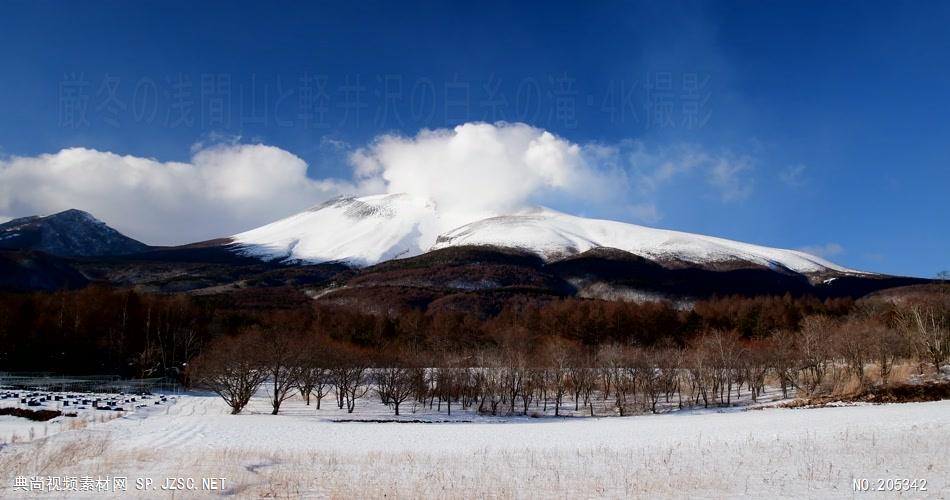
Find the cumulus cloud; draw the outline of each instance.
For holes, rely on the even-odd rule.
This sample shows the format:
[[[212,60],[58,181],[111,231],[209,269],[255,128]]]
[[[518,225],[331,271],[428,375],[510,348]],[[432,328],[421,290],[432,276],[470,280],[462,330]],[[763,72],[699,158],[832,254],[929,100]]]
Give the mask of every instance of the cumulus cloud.
[[[625,184],[622,171],[591,164],[588,157],[598,154],[541,129],[522,124],[496,123],[467,123],[451,129],[425,130],[413,137],[386,135],[378,138],[370,145],[354,152],[351,157],[356,176],[362,181],[365,190],[371,190],[366,183],[391,193],[409,193],[433,199],[442,211],[471,213],[494,212],[501,213],[548,199],[562,197],[590,200],[609,199],[619,195],[618,180],[621,188]]]
[[[52,213],[71,208],[85,209],[128,235],[152,244],[178,244],[227,235],[269,222],[354,188],[349,183],[332,180],[316,180],[306,177],[307,165],[301,158],[281,149],[264,145],[220,144],[195,148],[190,162],[167,162],[82,148],[71,148],[34,157],[14,157],[0,161],[0,213],[4,217]]]
[[[362,192],[406,192],[431,198],[446,212],[477,213],[499,213],[538,203],[589,207],[638,222],[655,223],[663,219],[656,196],[665,188],[679,182],[698,183],[716,199],[726,203],[740,201],[752,192],[753,160],[727,151],[711,152],[694,145],[678,145],[650,148],[641,141],[627,140],[612,144],[577,144],[525,123],[467,123],[451,129],[423,130],[415,136],[384,135],[350,155]]]
[[[832,242],[830,243],[816,245],[812,245],[799,248],[800,251],[817,256],[825,258],[829,258],[847,253],[845,249],[842,245]]]

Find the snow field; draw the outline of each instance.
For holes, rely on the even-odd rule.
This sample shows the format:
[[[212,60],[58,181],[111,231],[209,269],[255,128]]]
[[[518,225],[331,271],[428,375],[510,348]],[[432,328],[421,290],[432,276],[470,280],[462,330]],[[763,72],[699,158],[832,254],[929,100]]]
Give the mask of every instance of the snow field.
[[[684,497],[823,498],[889,498],[896,493],[853,492],[852,479],[894,478],[927,479],[927,491],[903,495],[914,498],[940,498],[950,495],[950,401],[872,406],[868,405],[800,410],[769,408],[759,410],[695,411],[617,418],[482,418],[461,412],[456,418],[473,421],[449,423],[370,423],[334,421],[347,416],[326,399],[321,413],[293,399],[278,416],[269,415],[267,401],[258,396],[244,415],[231,416],[223,402],[214,396],[186,395],[164,410],[139,413],[0,450],[3,498],[20,498],[10,488],[14,475],[122,475],[130,477],[227,477],[225,493],[238,497],[341,498],[680,498]],[[386,414],[383,405],[366,403],[356,411],[362,416]],[[173,492],[154,491],[151,497],[174,497]],[[221,493],[193,492],[188,497],[210,496]]]
[[[144,413],[159,411],[164,411],[169,403],[161,401],[161,396],[122,395],[111,393],[90,393],[47,391],[34,391],[10,389],[1,392],[8,397],[0,397],[0,408],[22,408],[32,410],[59,410],[65,415],[43,422],[7,415],[0,415],[0,445],[29,441],[50,436],[59,432],[81,429],[91,425],[101,424],[120,417],[127,416],[135,412]],[[97,410],[91,402],[100,399],[103,407],[109,407],[109,402],[115,402],[114,410]],[[33,407],[21,403],[20,399],[39,400],[43,396],[47,400]],[[89,400],[90,404],[82,404],[81,400]],[[57,401],[53,396],[60,396],[63,400]],[[64,405],[64,400],[70,401],[71,405]],[[176,396],[169,396],[171,402]],[[30,394],[37,395],[31,398]],[[64,414],[75,415],[70,417]]]

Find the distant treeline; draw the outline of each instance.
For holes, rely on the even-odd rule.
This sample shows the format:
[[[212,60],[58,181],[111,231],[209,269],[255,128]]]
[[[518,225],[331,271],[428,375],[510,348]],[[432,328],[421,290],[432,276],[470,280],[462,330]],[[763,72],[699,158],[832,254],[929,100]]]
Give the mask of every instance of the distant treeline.
[[[183,365],[199,353],[206,344],[215,338],[233,336],[255,326],[273,324],[275,317],[293,316],[295,325],[307,333],[369,351],[390,349],[394,344],[420,353],[440,349],[464,350],[502,345],[514,338],[532,342],[554,337],[582,347],[616,344],[648,347],[659,344],[682,347],[692,338],[712,329],[733,331],[747,339],[764,337],[777,330],[796,330],[806,316],[821,315],[837,319],[849,315],[855,307],[854,300],[781,297],[724,297],[699,301],[687,308],[669,302],[633,303],[570,298],[541,301],[528,296],[509,296],[492,315],[477,315],[467,311],[444,308],[433,311],[401,310],[369,314],[358,304],[352,306],[324,304],[292,289],[278,289],[210,296],[144,294],[135,291],[103,287],[89,287],[81,290],[50,293],[0,294],[0,371],[52,371],[64,373],[116,374],[128,377],[180,376]]]

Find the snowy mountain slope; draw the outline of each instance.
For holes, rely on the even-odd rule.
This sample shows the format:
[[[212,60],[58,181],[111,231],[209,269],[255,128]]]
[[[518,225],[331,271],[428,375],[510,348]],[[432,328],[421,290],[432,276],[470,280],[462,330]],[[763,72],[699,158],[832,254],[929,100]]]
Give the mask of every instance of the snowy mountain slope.
[[[434,205],[429,201],[405,195],[382,195],[359,198],[345,198],[333,200],[308,210],[270,224],[233,236],[232,240],[240,254],[256,256],[268,260],[278,259],[293,261],[320,262],[340,261],[359,266],[371,265],[381,261],[421,254],[431,242],[421,241],[423,233],[431,231],[438,218]]]
[[[511,215],[489,218],[465,225],[440,236],[433,249],[463,245],[490,245],[528,250],[550,260],[555,260],[596,248],[616,248],[661,263],[680,263],[705,265],[741,262],[772,268],[783,268],[803,274],[831,271],[850,273],[858,272],[834,264],[824,259],[798,251],[765,247],[702,235],[653,228],[606,220],[582,218],[542,208]]]
[[[753,265],[808,274],[828,272],[853,273],[857,272],[802,252],[764,247],[707,236],[652,228],[619,222],[578,217],[542,208],[528,210],[509,215],[486,217],[439,213],[434,203],[408,195],[394,194],[334,200],[279,221],[232,237],[233,247],[237,252],[270,260],[313,262],[341,261],[360,267],[392,259],[414,256],[431,250],[464,245],[484,245],[525,250],[552,261],[597,248],[617,248],[663,264],[694,265],[708,267],[719,265]]]
[[[44,217],[34,216],[15,219],[0,225],[0,249],[35,250],[62,257],[124,255],[148,250],[148,246],[122,234],[85,211],[71,209]]]

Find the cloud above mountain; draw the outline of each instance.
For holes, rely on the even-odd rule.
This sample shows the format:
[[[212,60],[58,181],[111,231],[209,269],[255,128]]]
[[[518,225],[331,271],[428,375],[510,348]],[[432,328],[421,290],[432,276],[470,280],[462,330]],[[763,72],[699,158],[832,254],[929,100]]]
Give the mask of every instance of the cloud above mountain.
[[[797,249],[803,252],[825,258],[830,258],[840,256],[846,253],[845,248],[840,244],[833,242],[828,242],[830,243],[815,245],[809,245]]]
[[[319,177],[320,164],[311,169],[301,157],[277,147],[233,141],[196,145],[188,162],[173,162],[76,147],[32,157],[0,158],[0,219],[35,214],[43,215],[71,208],[85,209],[130,236],[151,244],[177,244],[230,235],[286,216],[336,196],[404,192],[434,200],[450,224],[539,204],[567,211],[578,211],[654,224],[663,218],[657,195],[672,183],[685,181],[701,185],[721,202],[741,201],[751,190],[752,161],[726,153],[713,154],[691,146],[651,148],[636,140],[612,144],[579,144],[524,123],[464,123],[451,129],[424,130],[411,137],[387,133],[358,148],[339,144],[352,175],[348,178]]]
[[[376,187],[391,193],[408,193],[433,199],[441,210],[452,212],[504,212],[552,199],[565,198],[579,200],[611,200],[623,196],[626,177],[623,171],[600,163],[583,147],[538,128],[518,123],[467,123],[451,129],[424,130],[413,137],[390,135],[381,136],[368,146],[357,150],[351,156],[356,175],[367,190]]]
[[[434,199],[442,210],[469,212],[503,212],[534,204],[579,206],[588,211],[603,212],[640,222],[655,223],[662,219],[657,196],[671,185],[684,182],[697,184],[714,199],[723,203],[742,202],[753,190],[754,161],[749,157],[736,155],[728,151],[711,152],[694,145],[682,144],[665,147],[651,147],[641,141],[628,140],[613,144],[592,143],[578,144],[539,128],[520,123],[493,123],[467,123],[451,129],[423,130],[415,136],[387,135],[379,137],[366,147],[356,149],[349,157],[362,190],[367,192],[410,193]]]
[[[344,182],[332,180],[316,180],[307,177],[307,164],[300,158],[279,148],[264,145],[223,144],[196,149],[189,162],[170,162],[81,148],[71,148],[34,157],[15,157],[0,161],[0,216],[44,215],[71,208],[86,210],[130,236],[152,244],[176,244],[222,236],[271,221],[352,188]]]

